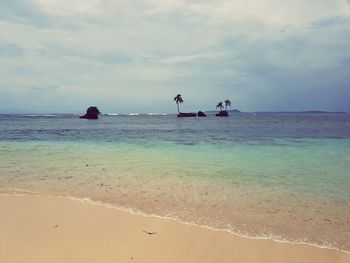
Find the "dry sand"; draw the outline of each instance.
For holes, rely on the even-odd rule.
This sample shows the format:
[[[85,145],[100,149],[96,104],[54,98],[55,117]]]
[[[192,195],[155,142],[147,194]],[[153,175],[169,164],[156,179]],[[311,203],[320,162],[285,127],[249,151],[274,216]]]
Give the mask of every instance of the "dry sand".
[[[67,198],[34,196],[30,195],[20,196],[0,195],[0,263],[15,262],[35,263],[74,262],[153,262],[202,262],[260,262],[278,263],[287,262],[333,262],[350,262],[350,254],[328,249],[323,249],[305,245],[295,245],[266,240],[247,239],[227,233],[184,224],[170,220],[136,215],[123,211],[83,202],[77,202]],[[156,233],[148,234],[143,231]]]

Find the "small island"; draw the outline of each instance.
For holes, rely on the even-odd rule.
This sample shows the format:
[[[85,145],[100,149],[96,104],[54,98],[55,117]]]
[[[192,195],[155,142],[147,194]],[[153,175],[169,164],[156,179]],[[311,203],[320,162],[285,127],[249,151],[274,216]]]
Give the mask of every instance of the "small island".
[[[174,100],[177,105],[178,114],[177,116],[178,118],[189,117],[206,117],[206,114],[202,111],[198,111],[198,113],[192,112],[188,113],[184,113],[180,112],[179,105],[184,102],[184,101],[181,94],[178,94],[175,98],[174,96]]]
[[[229,115],[227,109],[227,107],[231,107],[231,101],[227,99],[227,100],[224,101],[225,105],[224,107],[223,102],[219,102],[216,107],[216,108],[220,109],[219,113],[216,114],[217,117],[228,117]],[[226,108],[225,109],[225,110],[222,109]]]

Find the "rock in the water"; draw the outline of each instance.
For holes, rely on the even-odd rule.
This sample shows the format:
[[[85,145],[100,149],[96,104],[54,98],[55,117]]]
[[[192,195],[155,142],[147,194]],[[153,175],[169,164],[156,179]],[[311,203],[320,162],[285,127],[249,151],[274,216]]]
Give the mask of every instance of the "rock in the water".
[[[216,116],[221,117],[225,117],[229,116],[227,111],[220,111],[220,112],[216,114]]]
[[[185,117],[195,117],[198,115],[195,113],[181,113],[176,116],[180,118]]]
[[[87,110],[86,114],[82,116],[80,116],[80,118],[91,119],[98,119],[98,114],[99,116],[100,112],[98,108],[94,106],[90,106]]]
[[[206,114],[204,112],[200,111],[198,111],[197,116],[200,117],[206,117]]]

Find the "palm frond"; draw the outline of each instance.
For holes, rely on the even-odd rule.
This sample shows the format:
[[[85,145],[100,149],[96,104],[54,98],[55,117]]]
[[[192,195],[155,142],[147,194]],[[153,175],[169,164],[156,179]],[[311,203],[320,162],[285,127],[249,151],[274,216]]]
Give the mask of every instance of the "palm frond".
[[[222,109],[224,107],[222,102],[219,102],[216,106],[216,108],[218,108]]]
[[[181,98],[181,94],[178,94],[175,98],[174,96],[174,101],[177,103],[182,103],[183,101],[182,96]]]

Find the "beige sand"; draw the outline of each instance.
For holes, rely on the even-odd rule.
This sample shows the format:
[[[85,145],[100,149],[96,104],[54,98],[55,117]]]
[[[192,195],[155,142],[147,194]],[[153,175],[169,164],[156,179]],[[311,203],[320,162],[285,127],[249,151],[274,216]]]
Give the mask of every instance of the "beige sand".
[[[294,245],[265,240],[246,239],[227,233],[184,224],[170,220],[133,215],[123,211],[82,202],[77,202],[67,198],[31,196],[12,196],[0,195],[0,263],[15,262],[35,263],[70,262],[163,262],[279,262],[319,262],[350,262],[350,254],[303,245]],[[150,235],[142,231],[157,232]]]

